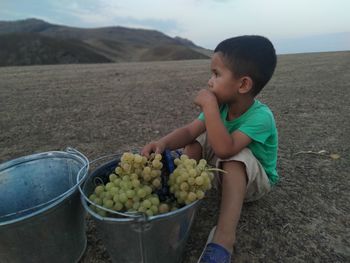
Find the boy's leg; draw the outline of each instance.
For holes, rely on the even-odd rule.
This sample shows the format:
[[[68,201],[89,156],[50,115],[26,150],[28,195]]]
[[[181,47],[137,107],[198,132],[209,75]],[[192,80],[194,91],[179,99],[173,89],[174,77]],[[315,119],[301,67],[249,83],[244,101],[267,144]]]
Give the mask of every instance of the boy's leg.
[[[247,177],[245,165],[239,161],[227,161],[222,163],[222,168],[228,173],[224,173],[222,177],[222,187],[220,211],[218,222],[212,242],[216,243],[221,245],[229,251],[232,251],[236,238],[236,230],[239,220],[243,203],[245,198],[247,183]]]

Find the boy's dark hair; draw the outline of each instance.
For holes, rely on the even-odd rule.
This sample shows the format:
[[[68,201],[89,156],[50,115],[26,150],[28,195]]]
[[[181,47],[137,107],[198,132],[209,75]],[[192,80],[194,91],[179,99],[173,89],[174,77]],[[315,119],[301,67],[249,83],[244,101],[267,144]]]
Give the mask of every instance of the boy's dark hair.
[[[275,69],[277,60],[275,50],[272,43],[267,38],[260,36],[253,35],[249,36],[241,36],[227,39],[223,41],[215,48],[214,52],[221,52],[224,58],[224,62],[233,73],[235,77],[249,76],[253,81],[253,85],[252,90],[253,96],[257,95],[271,78]]]

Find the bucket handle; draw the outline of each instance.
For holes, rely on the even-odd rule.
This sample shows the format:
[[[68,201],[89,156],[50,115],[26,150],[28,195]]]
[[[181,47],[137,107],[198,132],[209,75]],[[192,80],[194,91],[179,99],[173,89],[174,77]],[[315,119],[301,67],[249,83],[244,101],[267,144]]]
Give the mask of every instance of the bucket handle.
[[[85,202],[86,202],[102,210],[110,213],[113,214],[125,217],[129,217],[133,218],[138,221],[147,221],[148,217],[146,214],[139,212],[128,212],[126,213],[120,212],[106,208],[97,204],[96,204],[90,200],[89,199],[84,192],[81,187],[82,184],[79,183],[78,186],[80,193]],[[114,157],[118,157],[121,155],[119,154],[110,154],[98,158],[88,163],[87,166],[103,159]],[[82,170],[82,168],[78,173],[77,178],[77,182],[80,180],[80,182],[85,181],[85,177],[87,176],[88,172],[87,170],[86,174],[82,176],[84,178],[80,179],[80,174]],[[103,220],[103,217],[100,216],[96,214],[97,215],[99,219]]]
[[[74,189],[76,185],[72,187],[67,191],[48,201],[29,208],[18,211],[1,216],[0,215],[0,219],[7,218],[15,215],[19,215],[23,213],[33,211],[31,210],[36,210],[40,208],[54,203],[65,196],[71,193]],[[89,163],[87,157],[86,157],[81,153],[75,149],[71,147],[67,147],[65,151],[68,153],[77,155],[82,158],[85,162],[85,163],[81,169],[79,170],[78,175],[79,175],[86,166],[88,171],[89,167]],[[79,180],[78,179],[76,183],[80,185],[85,178],[85,176]]]

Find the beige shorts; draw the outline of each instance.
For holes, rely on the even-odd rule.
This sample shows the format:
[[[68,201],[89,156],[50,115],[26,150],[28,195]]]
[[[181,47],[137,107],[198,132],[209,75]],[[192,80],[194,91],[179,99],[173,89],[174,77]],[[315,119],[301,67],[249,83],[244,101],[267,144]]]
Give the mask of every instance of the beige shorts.
[[[263,167],[248,148],[244,148],[241,152],[229,158],[225,159],[221,159],[216,157],[211,147],[208,142],[207,138],[206,133],[204,133],[198,137],[197,140],[202,147],[202,157],[207,161],[210,166],[221,168],[222,166],[222,162],[229,161],[237,161],[241,162],[245,165],[246,169],[247,179],[247,187],[246,191],[245,202],[255,201],[259,199],[266,194],[271,190],[271,186],[267,175]],[[214,186],[220,187],[222,181],[220,176],[215,176]]]

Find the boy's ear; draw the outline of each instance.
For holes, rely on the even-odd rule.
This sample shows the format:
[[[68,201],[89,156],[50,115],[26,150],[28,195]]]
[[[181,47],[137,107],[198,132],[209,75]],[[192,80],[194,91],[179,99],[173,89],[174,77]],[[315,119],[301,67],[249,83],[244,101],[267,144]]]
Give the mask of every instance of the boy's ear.
[[[253,86],[253,81],[250,77],[246,76],[245,76],[241,78],[241,85],[239,89],[239,92],[243,94],[245,94],[251,91]]]

